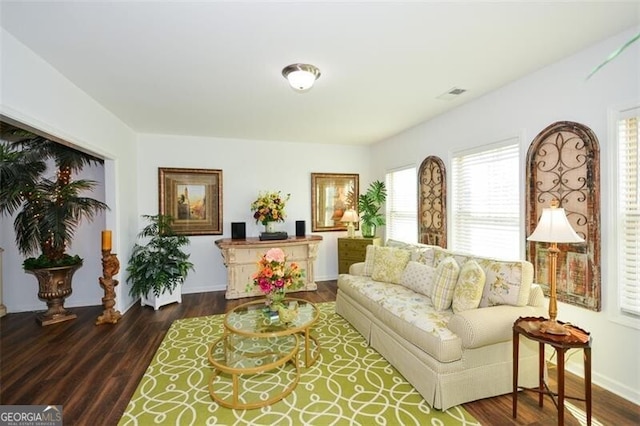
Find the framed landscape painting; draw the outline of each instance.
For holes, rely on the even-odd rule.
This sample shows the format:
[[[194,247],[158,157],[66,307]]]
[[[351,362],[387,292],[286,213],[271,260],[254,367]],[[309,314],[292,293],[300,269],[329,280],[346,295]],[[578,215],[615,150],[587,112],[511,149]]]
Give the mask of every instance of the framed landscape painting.
[[[159,213],[165,215],[173,216],[173,230],[180,235],[219,235],[223,233],[222,226],[223,222],[222,215],[222,170],[207,169],[159,168]]]
[[[347,209],[352,209],[357,210],[357,204],[359,188],[359,174],[318,173],[311,173],[312,199],[312,232],[333,231],[343,231],[347,229],[347,223],[341,222],[342,216]],[[359,223],[355,223],[356,229],[359,229]]]

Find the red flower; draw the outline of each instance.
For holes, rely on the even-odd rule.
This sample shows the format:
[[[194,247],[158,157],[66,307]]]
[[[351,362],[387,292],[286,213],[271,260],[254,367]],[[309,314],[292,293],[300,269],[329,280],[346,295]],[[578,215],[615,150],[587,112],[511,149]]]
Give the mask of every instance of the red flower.
[[[252,292],[254,287],[259,287],[262,293],[267,294],[283,290],[300,288],[304,283],[304,272],[297,263],[293,262],[287,265],[285,253],[278,248],[272,248],[257,261],[258,269],[252,276],[252,282],[247,285],[247,292]]]

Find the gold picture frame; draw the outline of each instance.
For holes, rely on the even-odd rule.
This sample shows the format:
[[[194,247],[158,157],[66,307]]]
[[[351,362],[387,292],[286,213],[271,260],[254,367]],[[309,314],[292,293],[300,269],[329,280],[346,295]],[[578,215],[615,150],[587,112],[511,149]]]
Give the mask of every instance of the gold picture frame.
[[[159,212],[163,215],[169,215],[173,217],[173,230],[180,235],[219,235],[223,234],[222,170],[214,169],[166,168],[158,168],[159,188]]]
[[[311,173],[312,202],[312,232],[337,231],[343,231],[347,230],[347,223],[340,222],[341,217],[347,209],[353,209],[357,211],[357,204],[359,193],[359,174],[323,173]],[[359,222],[354,224],[357,230],[359,227]]]

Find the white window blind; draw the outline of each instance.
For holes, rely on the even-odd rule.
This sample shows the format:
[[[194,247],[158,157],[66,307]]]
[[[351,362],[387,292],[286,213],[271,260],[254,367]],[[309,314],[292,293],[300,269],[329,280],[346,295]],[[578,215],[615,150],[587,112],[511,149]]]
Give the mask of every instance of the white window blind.
[[[618,122],[618,186],[617,190],[618,258],[617,274],[618,280],[620,309],[625,313],[640,316],[640,201],[639,180],[640,158],[640,146],[638,142],[638,122],[640,118],[640,107],[622,113]]]
[[[511,259],[520,258],[520,218],[519,204],[520,196],[519,145],[517,137],[500,144],[488,146],[477,150],[454,153],[452,164],[452,196],[451,227],[452,237],[451,248],[473,254]]]
[[[387,199],[386,208],[386,238],[413,243],[417,242],[417,183],[416,168],[412,167],[399,170],[392,171],[386,174]]]

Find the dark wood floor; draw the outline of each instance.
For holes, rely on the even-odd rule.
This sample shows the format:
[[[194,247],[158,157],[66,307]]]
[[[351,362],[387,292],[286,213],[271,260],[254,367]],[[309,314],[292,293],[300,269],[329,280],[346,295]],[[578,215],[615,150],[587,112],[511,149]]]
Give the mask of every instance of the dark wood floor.
[[[163,307],[158,311],[137,305],[129,310],[116,325],[94,326],[95,319],[103,312],[100,306],[73,309],[78,319],[42,328],[35,322],[33,313],[10,314],[0,319],[0,405],[24,404],[63,405],[64,425],[87,424],[112,425],[117,423],[168,328],[174,319],[223,313],[248,299],[226,301],[222,292],[183,295],[183,303]],[[537,396],[531,393],[523,393],[520,397],[517,422],[511,418],[512,406],[511,396],[507,395],[465,404],[465,408],[484,425],[545,425],[556,424],[556,413],[552,402],[546,399],[544,409],[537,407]],[[607,425],[640,424],[640,407],[598,387],[593,385],[594,418]],[[297,296],[316,302],[335,301],[336,281],[320,282],[318,291],[297,293]],[[582,380],[569,374],[566,391],[571,395],[583,395]],[[579,423],[567,415],[565,425],[575,425]],[[553,368],[550,376],[556,377]],[[576,402],[581,408],[584,403]]]

